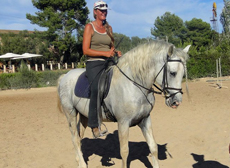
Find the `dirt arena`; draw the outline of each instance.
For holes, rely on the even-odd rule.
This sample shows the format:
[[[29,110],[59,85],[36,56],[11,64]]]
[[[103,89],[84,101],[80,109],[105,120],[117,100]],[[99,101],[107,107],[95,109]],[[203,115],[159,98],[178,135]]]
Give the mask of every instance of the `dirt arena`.
[[[190,101],[185,90],[185,84],[183,84],[184,95],[182,104],[177,110],[173,110],[165,105],[163,97],[156,94],[156,104],[151,114],[152,121],[153,125],[154,135],[159,147],[159,163],[162,168],[226,168],[230,166],[230,156],[228,152],[228,146],[230,142],[230,79],[228,76],[222,85],[229,88],[216,89],[215,82],[211,81],[207,82],[210,78],[196,80],[189,82]],[[43,88],[24,90],[18,90],[0,91],[0,168],[77,168],[77,164],[75,160],[75,154],[71,139],[71,136],[65,116],[58,111],[56,97],[56,87],[51,87],[47,88]],[[121,160],[119,152],[119,144],[117,134],[117,127],[116,123],[106,123],[110,133],[106,138],[98,139],[93,139],[89,127],[86,131],[85,137],[82,141],[83,152],[89,168],[105,168],[103,167],[117,168],[121,168]],[[130,128],[130,136],[129,141],[130,153],[128,161],[130,168],[151,168],[152,166],[147,145],[139,128],[135,127]]]

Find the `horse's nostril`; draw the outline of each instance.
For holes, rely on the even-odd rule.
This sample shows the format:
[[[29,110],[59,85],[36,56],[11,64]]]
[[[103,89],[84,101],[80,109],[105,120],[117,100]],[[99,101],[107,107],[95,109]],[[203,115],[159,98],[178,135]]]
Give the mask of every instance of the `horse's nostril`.
[[[177,103],[175,102],[173,102],[172,105],[177,105]]]
[[[179,103],[178,102],[174,102],[173,101],[172,106],[179,106]]]

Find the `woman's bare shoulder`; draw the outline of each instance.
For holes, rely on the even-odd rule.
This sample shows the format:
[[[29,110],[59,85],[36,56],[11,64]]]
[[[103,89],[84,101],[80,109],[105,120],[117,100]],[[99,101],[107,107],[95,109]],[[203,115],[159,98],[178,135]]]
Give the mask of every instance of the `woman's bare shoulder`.
[[[92,26],[92,22],[88,23],[85,25],[85,28],[94,28]]]

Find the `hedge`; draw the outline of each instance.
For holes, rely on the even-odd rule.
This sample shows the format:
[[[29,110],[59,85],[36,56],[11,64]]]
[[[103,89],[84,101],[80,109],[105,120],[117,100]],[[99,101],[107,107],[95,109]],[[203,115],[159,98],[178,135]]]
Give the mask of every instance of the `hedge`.
[[[57,82],[57,79],[63,74],[67,73],[69,71],[67,70],[49,71],[38,72],[30,70],[25,66],[22,66],[19,71],[20,72],[14,73],[6,73],[0,74],[0,90],[13,89],[22,89],[22,88],[26,89],[39,87],[56,86]]]

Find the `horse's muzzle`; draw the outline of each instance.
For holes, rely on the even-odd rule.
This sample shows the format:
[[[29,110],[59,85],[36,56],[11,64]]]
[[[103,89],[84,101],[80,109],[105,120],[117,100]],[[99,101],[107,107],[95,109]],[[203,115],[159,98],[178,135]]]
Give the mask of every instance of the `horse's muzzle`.
[[[173,102],[171,105],[172,108],[176,109],[180,104],[179,102]]]
[[[175,109],[180,105],[181,101],[180,101],[174,97],[170,97],[165,100],[166,105],[173,108],[174,109]]]

